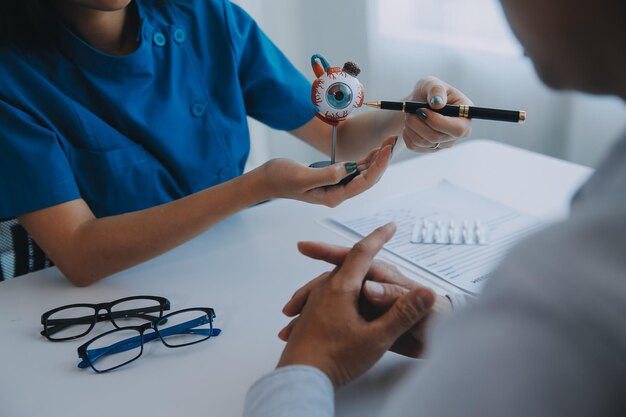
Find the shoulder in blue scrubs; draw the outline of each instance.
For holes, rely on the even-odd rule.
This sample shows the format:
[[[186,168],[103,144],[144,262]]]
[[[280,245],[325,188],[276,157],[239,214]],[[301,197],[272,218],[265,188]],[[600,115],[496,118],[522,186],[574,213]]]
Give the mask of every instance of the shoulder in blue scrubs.
[[[55,49],[37,52],[3,48],[0,52],[0,219],[9,218],[79,198],[84,199],[97,217],[101,217],[139,210],[171,201],[231,179],[241,174],[248,156],[250,144],[246,115],[277,129],[292,130],[303,125],[313,117],[309,103],[310,84],[289,62],[242,9],[224,0],[190,0],[164,3],[136,0],[141,22],[139,47],[133,54],[121,57],[110,56],[96,50],[67,30],[63,30]]]

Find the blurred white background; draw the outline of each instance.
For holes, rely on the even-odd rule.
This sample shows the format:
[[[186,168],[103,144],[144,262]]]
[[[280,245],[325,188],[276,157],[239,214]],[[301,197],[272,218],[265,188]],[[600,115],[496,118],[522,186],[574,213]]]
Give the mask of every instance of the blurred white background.
[[[531,63],[510,31],[497,0],[318,0],[314,2],[299,0],[234,0],[254,17],[269,36],[309,80],[314,78],[310,65],[310,56],[317,51],[326,56],[333,65],[341,66],[346,60],[353,60],[363,69],[360,78],[366,89],[366,100],[383,99],[399,99],[407,95],[419,79],[428,75],[434,75],[459,88],[479,106],[527,110],[528,121],[521,125],[480,121],[474,121],[472,138],[487,138],[590,166],[597,165],[626,126],[626,107],[623,101],[614,97],[593,97],[577,93],[552,91],[543,86],[535,74]],[[319,153],[283,132],[277,132],[251,120],[252,146],[249,167],[256,166],[273,157],[287,157],[306,163],[321,159]]]

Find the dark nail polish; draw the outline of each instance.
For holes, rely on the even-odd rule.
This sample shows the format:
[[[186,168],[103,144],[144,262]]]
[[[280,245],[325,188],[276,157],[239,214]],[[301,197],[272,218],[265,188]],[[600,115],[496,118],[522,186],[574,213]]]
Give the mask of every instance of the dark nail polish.
[[[443,98],[440,96],[433,96],[430,101],[432,105],[438,105],[443,104]]]
[[[422,109],[418,109],[416,112],[416,114],[420,119],[424,121],[427,120],[428,116],[427,115]]]
[[[357,170],[358,166],[356,162],[346,162],[344,165],[347,174],[351,174],[355,172]]]

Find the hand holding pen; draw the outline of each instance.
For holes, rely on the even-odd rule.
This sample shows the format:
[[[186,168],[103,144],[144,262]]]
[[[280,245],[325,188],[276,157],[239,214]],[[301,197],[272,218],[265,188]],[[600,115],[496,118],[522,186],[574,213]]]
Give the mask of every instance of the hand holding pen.
[[[413,113],[404,113],[404,126],[401,137],[408,148],[414,151],[424,153],[452,147],[459,138],[469,137],[471,130],[471,120],[464,118],[449,118],[432,110],[442,109],[447,105],[473,105],[472,101],[457,89],[434,77],[428,77],[419,81],[414,90],[406,100],[413,102],[427,102],[431,109],[418,109]]]

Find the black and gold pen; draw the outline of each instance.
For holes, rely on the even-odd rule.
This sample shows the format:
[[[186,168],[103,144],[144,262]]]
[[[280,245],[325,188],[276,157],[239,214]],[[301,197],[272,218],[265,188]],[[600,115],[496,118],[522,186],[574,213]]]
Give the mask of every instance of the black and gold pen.
[[[450,117],[461,117],[471,119],[478,119],[520,123],[524,123],[526,119],[526,111],[504,110],[478,107],[466,105],[446,105],[440,109],[432,109],[427,103],[406,101],[402,102],[386,101],[371,101],[366,103],[367,106],[386,110],[402,111],[408,113],[416,114],[419,109],[426,109]]]

